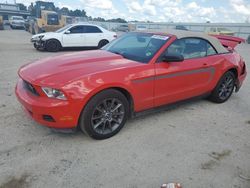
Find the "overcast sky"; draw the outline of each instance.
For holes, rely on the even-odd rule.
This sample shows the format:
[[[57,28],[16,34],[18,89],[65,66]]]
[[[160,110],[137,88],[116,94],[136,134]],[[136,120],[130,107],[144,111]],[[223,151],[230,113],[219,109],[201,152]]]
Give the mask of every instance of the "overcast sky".
[[[56,6],[63,7],[67,7],[70,9],[85,9],[88,16],[96,17],[113,18],[119,17],[124,18],[127,20],[140,20],[144,21],[148,20],[156,22],[166,22],[170,21],[179,22],[204,22],[208,21],[215,22],[244,22],[248,19],[250,22],[250,0],[50,0],[55,2]],[[33,0],[16,0],[17,3],[23,3],[27,5]],[[11,0],[6,0],[9,2],[14,2]],[[2,2],[4,0],[0,0]]]

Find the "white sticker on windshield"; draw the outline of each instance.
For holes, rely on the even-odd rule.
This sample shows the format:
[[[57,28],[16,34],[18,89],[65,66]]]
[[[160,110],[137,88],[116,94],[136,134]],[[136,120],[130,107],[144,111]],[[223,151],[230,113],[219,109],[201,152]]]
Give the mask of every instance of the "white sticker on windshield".
[[[166,40],[170,38],[168,36],[158,35],[153,35],[151,38],[163,40]]]

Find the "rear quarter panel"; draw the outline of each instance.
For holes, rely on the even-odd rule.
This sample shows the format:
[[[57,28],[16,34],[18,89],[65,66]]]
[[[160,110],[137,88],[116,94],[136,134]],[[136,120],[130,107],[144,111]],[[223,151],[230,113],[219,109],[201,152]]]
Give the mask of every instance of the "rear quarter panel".
[[[214,57],[214,59],[212,58],[209,59],[210,62],[217,59],[218,63],[218,64],[214,66],[216,66],[216,70],[213,81],[209,89],[211,91],[215,88],[220,79],[223,75],[224,74],[231,69],[236,69],[238,73],[238,76],[240,73],[239,64],[241,60],[241,56],[236,52],[228,52],[230,53],[221,54],[214,56],[210,56],[213,57]]]

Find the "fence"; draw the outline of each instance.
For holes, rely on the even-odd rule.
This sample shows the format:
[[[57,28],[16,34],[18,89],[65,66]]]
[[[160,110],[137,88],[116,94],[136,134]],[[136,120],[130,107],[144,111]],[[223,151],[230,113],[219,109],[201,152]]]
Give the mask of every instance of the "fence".
[[[234,32],[236,37],[237,36],[246,39],[250,36],[250,23],[143,23],[138,22],[134,23],[129,23],[127,24],[132,31],[135,30],[139,26],[149,30],[152,29],[160,29],[158,30],[165,29],[173,29],[177,26],[185,26],[188,30],[198,32],[204,32],[208,30],[209,28],[214,27],[226,28]],[[109,30],[111,30],[116,31],[117,29],[120,25],[124,25],[123,23],[103,22],[97,22],[94,21],[90,22],[101,26]]]

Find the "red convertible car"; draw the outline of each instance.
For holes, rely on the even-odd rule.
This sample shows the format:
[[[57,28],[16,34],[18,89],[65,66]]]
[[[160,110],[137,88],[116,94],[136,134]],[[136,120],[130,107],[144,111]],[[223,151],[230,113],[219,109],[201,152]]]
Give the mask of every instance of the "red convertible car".
[[[16,94],[18,99],[28,113],[38,122],[49,127],[63,129],[80,127],[83,132],[96,139],[103,139],[111,137],[120,131],[128,118],[148,109],[154,109],[198,96],[208,96],[210,100],[219,103],[226,102],[235,89],[237,92],[246,76],[246,66],[242,57],[233,49],[237,44],[243,41],[239,38],[229,36],[219,37],[185,31],[175,31],[162,33],[134,32],[125,34],[107,45],[100,50],[96,50],[64,54],[56,57],[49,57],[21,67],[18,73],[20,77],[16,87]]]

